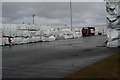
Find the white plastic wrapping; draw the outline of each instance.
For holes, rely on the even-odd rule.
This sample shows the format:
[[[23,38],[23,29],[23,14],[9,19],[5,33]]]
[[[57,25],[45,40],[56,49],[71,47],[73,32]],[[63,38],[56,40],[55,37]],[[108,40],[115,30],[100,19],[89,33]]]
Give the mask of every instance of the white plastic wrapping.
[[[40,41],[53,41],[57,38],[55,38],[55,33],[53,31],[47,30],[45,31],[41,31]]]
[[[72,33],[70,32],[64,32],[63,37],[64,35],[64,39],[73,39],[74,37]]]
[[[2,38],[0,38],[0,47],[2,44]]]
[[[8,40],[8,38],[2,38],[2,45],[6,45],[10,44]]]
[[[107,30],[107,34],[108,40],[107,47],[116,47],[120,46],[120,30],[113,29],[109,29]]]
[[[2,30],[0,30],[0,47],[2,44]]]
[[[54,41],[55,39],[55,37],[54,36],[44,37],[46,36],[41,36],[41,41]]]
[[[2,35],[3,33],[4,38],[2,39],[3,41],[2,45],[9,44],[10,44],[8,38],[8,37],[12,37],[11,39],[11,43],[14,44],[24,44],[33,42],[46,41],[53,41],[59,39],[71,39],[80,38],[82,35],[80,27],[79,29],[77,28],[72,31],[69,29],[62,29],[62,28],[55,30],[49,26],[33,25],[27,25],[23,24],[25,25],[21,24],[23,25],[17,24],[4,24],[3,27],[0,28],[1,29],[3,30]]]
[[[106,17],[107,21],[106,19],[107,23],[106,21],[108,29],[107,32],[108,42],[107,43],[107,47],[116,47],[120,46],[119,42],[120,44],[120,1],[112,2],[108,2],[110,1],[106,2],[106,13],[107,13]]]

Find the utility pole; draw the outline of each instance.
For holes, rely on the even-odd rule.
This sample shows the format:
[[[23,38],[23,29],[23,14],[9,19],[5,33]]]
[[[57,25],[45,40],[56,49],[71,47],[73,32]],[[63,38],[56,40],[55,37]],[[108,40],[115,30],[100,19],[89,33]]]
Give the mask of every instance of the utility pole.
[[[72,5],[71,0],[70,1],[70,15],[71,27],[71,32],[72,30],[72,26],[73,28],[72,23]]]
[[[35,14],[33,14],[33,23],[34,25],[34,20]]]

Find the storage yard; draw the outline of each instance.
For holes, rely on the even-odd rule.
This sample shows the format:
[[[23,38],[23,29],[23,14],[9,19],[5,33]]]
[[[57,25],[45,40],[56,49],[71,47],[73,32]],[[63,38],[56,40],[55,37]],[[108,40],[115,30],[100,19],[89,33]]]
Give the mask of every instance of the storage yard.
[[[25,44],[36,42],[39,42],[52,41],[66,39],[72,39],[81,38],[82,36],[82,28],[74,28],[71,32],[71,29],[65,28],[52,28],[51,26],[39,25],[27,25],[23,24],[25,25],[21,24],[23,25],[11,24],[2,24],[2,26],[0,28],[0,34],[1,32],[0,39],[0,45],[10,45]],[[102,35],[106,35],[106,27],[96,27],[95,30],[95,35],[98,35],[100,32]]]
[[[93,2],[75,2],[70,0],[70,2],[45,2],[40,3],[36,2],[10,2],[12,3],[7,2],[3,3],[2,8],[2,21],[0,24],[0,50],[2,59],[0,60],[2,65],[2,71],[0,71],[3,79],[16,78],[29,78],[33,78],[31,79],[37,78],[41,79],[46,78],[63,78],[73,73],[86,67],[102,60],[119,52],[118,48],[120,45],[119,43],[120,39],[120,17],[119,12],[120,2],[107,2],[103,3]]]
[[[104,58],[113,54],[117,51],[115,50],[111,51],[111,50],[104,47],[106,46],[105,42],[107,38],[106,33],[106,27],[93,27],[75,28],[72,30],[68,28],[54,28],[50,26],[32,25],[26,25],[6,24],[2,24],[1,31],[1,43],[2,51],[3,73],[3,78],[62,78],[67,75],[77,70],[94,63]],[[88,52],[90,51],[91,53]]]
[[[52,42],[43,42],[27,44],[22,45],[8,46],[3,46],[2,50],[3,54],[3,78],[62,78],[69,74],[81,69],[85,67],[98,61],[102,60],[102,59],[114,54],[115,53],[117,53],[117,50],[115,49],[103,47],[104,45],[104,41],[106,40],[106,36],[99,35],[101,36],[95,36],[87,37],[76,39],[61,40],[57,40]]]

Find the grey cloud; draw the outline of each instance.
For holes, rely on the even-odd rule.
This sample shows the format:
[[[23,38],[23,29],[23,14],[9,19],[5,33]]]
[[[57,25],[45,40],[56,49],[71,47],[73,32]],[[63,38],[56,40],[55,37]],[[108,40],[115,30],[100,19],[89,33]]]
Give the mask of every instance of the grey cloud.
[[[34,14],[36,15],[36,19],[35,19],[37,24],[66,24],[70,25],[70,11],[69,2],[38,2],[4,2],[3,4],[2,11],[3,15],[2,17],[4,18],[3,22],[19,24],[23,22],[24,20],[27,23],[32,23],[32,15]],[[73,22],[73,26],[76,25],[88,25],[95,26],[104,25],[105,23],[105,4],[101,2],[72,2]]]

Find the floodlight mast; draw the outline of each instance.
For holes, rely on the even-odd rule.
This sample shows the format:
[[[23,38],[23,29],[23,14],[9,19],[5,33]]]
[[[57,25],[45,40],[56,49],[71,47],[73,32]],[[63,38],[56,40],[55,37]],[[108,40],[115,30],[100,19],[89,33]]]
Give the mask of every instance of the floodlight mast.
[[[33,14],[33,23],[34,25],[34,20],[35,14]]]
[[[72,24],[72,5],[71,0],[70,1],[70,16],[71,26],[71,32],[73,28],[72,27],[73,27]]]

